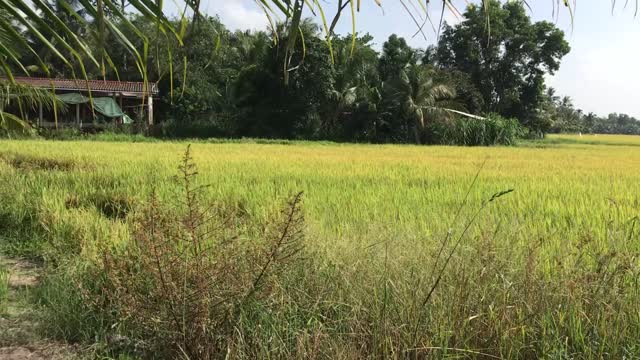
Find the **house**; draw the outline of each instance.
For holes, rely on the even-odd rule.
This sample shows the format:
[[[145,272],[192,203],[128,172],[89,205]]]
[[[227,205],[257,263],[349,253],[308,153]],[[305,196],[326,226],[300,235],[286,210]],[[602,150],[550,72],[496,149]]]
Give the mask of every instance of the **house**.
[[[153,83],[78,79],[57,79],[26,77],[14,77],[16,84],[51,90],[56,94],[58,99],[67,105],[65,112],[44,111],[41,104],[37,110],[37,114],[33,114],[34,122],[40,127],[59,127],[98,128],[108,123],[119,124],[130,122],[132,117],[146,120],[147,125],[153,125],[153,100],[158,94],[157,85]]]

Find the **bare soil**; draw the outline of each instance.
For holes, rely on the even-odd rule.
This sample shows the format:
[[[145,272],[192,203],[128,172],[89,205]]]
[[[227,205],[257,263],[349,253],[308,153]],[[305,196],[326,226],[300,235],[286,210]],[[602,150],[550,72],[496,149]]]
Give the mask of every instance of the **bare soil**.
[[[7,360],[74,359],[78,358],[76,349],[69,345],[48,339],[40,332],[38,311],[29,299],[29,295],[38,284],[42,268],[40,264],[25,259],[11,259],[0,255],[0,266],[8,270],[9,274],[9,292],[6,306],[4,311],[0,311],[0,359]]]

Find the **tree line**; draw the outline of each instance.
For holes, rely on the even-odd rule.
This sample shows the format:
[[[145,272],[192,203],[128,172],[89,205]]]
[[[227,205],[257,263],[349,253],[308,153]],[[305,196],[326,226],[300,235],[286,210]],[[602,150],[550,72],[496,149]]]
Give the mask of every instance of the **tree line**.
[[[129,14],[130,26],[120,24],[124,37],[139,42],[131,45],[148,52],[147,68],[142,72],[136,59],[118,37],[98,37],[95,25],[77,2],[50,0],[50,10],[78,35],[106,43],[109,66],[99,68],[74,64],[73,56],[68,56],[71,68],[45,46],[38,46],[39,38],[31,36],[32,47],[42,51],[37,57],[44,60],[53,76],[70,77],[86,72],[88,77],[140,81],[143,72],[150,81],[157,81],[161,94],[156,116],[160,122],[154,130],[158,135],[176,137],[249,137],[369,142],[428,143],[483,145],[512,142],[520,136],[539,137],[550,131],[565,131],[563,110],[551,98],[543,77],[558,70],[562,59],[570,50],[562,31],[547,21],[532,22],[522,2],[485,1],[484,6],[468,5],[462,23],[450,26],[444,23],[437,45],[424,49],[413,48],[401,37],[392,34],[377,51],[372,36],[365,34],[325,37],[319,25],[311,19],[299,20],[299,36],[291,38],[291,22],[278,24],[268,31],[229,31],[217,17],[203,16],[173,21],[184,34],[181,45],[176,38],[162,36],[155,22],[141,15]],[[26,52],[24,63],[37,64],[36,55]],[[150,41],[147,47],[138,35],[126,33],[134,29]],[[35,64],[32,73],[39,72]]]
[[[626,114],[611,113],[606,117],[601,117],[592,112],[586,114],[580,109],[575,108],[571,98],[567,96],[562,97],[558,96],[553,88],[549,88],[545,95],[545,104],[543,108],[549,118],[555,119],[554,120],[549,132],[558,133],[576,133],[599,134],[617,134],[640,135],[640,120]]]

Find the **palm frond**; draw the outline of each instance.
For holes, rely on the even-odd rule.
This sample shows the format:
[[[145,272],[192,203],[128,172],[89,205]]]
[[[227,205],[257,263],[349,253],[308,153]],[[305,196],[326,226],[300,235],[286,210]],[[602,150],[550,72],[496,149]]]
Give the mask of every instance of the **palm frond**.
[[[456,93],[454,88],[448,85],[442,84],[438,84],[436,85],[432,85],[428,90],[431,97],[435,100],[448,99],[456,97]]]
[[[41,105],[47,110],[52,110],[57,109],[58,111],[66,109],[66,105],[55,96],[50,90],[38,88],[30,86],[13,83],[9,81],[0,79],[0,109],[5,108],[13,103],[17,103],[22,107],[26,107],[35,110]]]
[[[10,136],[14,135],[29,136],[35,133],[35,129],[26,121],[22,119],[15,115],[2,111],[0,111],[0,134],[4,132],[5,133]]]

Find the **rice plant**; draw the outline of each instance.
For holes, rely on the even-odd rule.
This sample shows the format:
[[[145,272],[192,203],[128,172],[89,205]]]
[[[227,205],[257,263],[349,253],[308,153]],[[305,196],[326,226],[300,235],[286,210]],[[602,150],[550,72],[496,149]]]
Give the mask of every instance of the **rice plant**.
[[[9,288],[9,272],[4,266],[0,264],[0,315],[6,312],[6,308],[8,300]]]
[[[193,163],[198,164],[198,180],[209,185],[201,189],[201,204],[214,204],[214,220],[232,212],[239,247],[218,252],[217,264],[246,270],[267,256],[255,256],[281,206],[282,199],[301,191],[305,194],[302,256],[271,274],[261,294],[239,307],[230,306],[233,325],[218,327],[215,344],[203,350],[193,345],[188,353],[233,358],[306,358],[318,354],[332,358],[443,358],[634,358],[640,356],[640,320],[637,316],[640,268],[640,171],[640,142],[633,136],[562,136],[514,147],[382,146],[299,142],[270,142],[242,141],[192,144]],[[169,204],[182,187],[173,178],[186,142],[29,141],[0,141],[0,229],[8,239],[0,244],[4,252],[42,257],[48,264],[39,298],[46,311],[50,335],[70,341],[106,343],[110,352],[143,352],[158,348],[156,331],[165,330],[165,317],[139,321],[118,299],[131,299],[105,286],[105,248],[110,250],[107,263],[130,264],[132,271],[140,269],[125,250],[149,248],[135,245],[146,232],[138,230],[153,192],[159,204]],[[171,212],[163,218],[183,230],[185,211]],[[508,189],[516,190],[479,212],[491,195]],[[228,260],[243,251],[256,261],[235,263]],[[145,288],[149,283],[138,277],[117,276]],[[239,271],[245,281],[255,271]],[[167,344],[179,344],[177,331]],[[134,308],[150,308],[141,299]],[[194,301],[193,311],[202,305]]]

